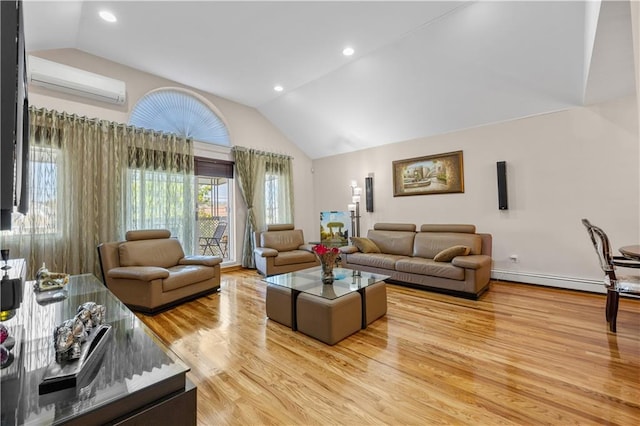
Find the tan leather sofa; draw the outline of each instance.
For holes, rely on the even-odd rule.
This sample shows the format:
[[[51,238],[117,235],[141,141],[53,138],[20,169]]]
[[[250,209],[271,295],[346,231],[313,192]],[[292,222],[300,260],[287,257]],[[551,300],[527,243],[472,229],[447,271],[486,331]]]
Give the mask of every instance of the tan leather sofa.
[[[103,243],[98,246],[98,252],[102,269],[103,281],[112,293],[130,308],[147,313],[156,313],[183,302],[218,290],[220,286],[220,264],[222,260],[219,256],[186,256],[178,239],[170,238],[170,230],[138,230],[126,232],[125,241]]]
[[[377,223],[372,230],[368,231],[367,237],[379,248],[380,253],[363,253],[355,245],[341,247],[343,267],[371,272],[375,272],[390,276],[389,281],[475,299],[489,288],[492,259],[492,238],[491,234],[477,233],[474,225],[458,224],[430,224],[422,225],[418,233],[414,224],[389,223]],[[435,261],[434,257],[443,251],[457,245],[468,247],[469,255],[458,255],[447,261]]]
[[[313,246],[304,242],[303,230],[295,228],[293,224],[276,224],[272,225],[268,225],[266,231],[258,232],[254,233],[254,241],[255,245],[254,254],[255,265],[260,274],[267,276],[291,272],[316,266],[320,264],[317,258],[312,251]]]

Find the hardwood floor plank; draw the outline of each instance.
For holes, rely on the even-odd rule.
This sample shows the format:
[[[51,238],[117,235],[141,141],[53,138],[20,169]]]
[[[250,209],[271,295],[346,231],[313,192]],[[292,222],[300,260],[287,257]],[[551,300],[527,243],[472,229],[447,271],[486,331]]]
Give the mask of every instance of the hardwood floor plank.
[[[255,271],[241,270],[223,274],[221,293],[206,296],[152,317],[138,315],[191,369],[189,377],[198,387],[198,423],[202,425],[219,424],[435,424],[596,424],[635,425],[640,417],[640,300],[621,299],[617,334],[608,332],[604,314],[604,295],[493,281],[490,290],[478,302],[394,285],[387,285],[388,315],[332,347],[265,318],[265,284]]]

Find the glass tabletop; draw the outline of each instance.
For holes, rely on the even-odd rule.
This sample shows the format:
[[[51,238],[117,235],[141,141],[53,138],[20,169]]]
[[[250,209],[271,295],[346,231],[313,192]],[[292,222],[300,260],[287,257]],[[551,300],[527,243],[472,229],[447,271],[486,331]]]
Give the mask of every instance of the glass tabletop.
[[[160,383],[172,382],[185,375],[189,368],[168,348],[124,305],[93,275],[72,276],[63,291],[56,290],[39,293],[33,290],[33,281],[25,282],[22,304],[4,323],[15,342],[11,352],[11,363],[1,369],[2,418],[9,424],[59,424],[112,404],[133,394],[149,392]],[[90,300],[106,307],[105,324],[111,324],[112,330],[104,354],[81,388],[70,388],[40,395],[39,385],[48,366],[55,358],[53,339],[53,329],[65,320],[74,317],[78,306]],[[160,392],[175,392],[176,389],[164,389]]]
[[[323,284],[321,278],[321,266],[278,275],[270,276],[263,279],[267,283],[296,290],[328,299],[334,299],[359,290],[371,285],[389,278],[389,276],[385,275],[343,268],[334,268],[334,282],[331,284]]]

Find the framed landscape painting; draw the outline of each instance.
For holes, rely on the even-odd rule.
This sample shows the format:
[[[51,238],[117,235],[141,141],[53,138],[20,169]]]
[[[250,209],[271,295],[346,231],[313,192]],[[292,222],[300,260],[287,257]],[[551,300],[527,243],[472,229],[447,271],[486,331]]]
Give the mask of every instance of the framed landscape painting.
[[[436,194],[449,193],[464,193],[463,155],[461,150],[447,153],[394,161],[393,166],[393,177],[394,197],[401,196]]]
[[[320,213],[320,235],[321,243],[328,247],[337,247],[349,245],[349,237],[353,236],[352,231],[350,212],[348,211],[325,211]]]

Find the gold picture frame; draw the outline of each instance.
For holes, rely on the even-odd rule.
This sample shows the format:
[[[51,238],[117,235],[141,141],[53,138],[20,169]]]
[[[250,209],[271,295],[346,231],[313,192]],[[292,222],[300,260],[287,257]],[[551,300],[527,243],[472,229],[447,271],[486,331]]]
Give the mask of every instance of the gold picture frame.
[[[404,196],[438,194],[449,193],[464,193],[463,154],[462,150],[440,154],[393,161],[393,179],[394,197]]]

